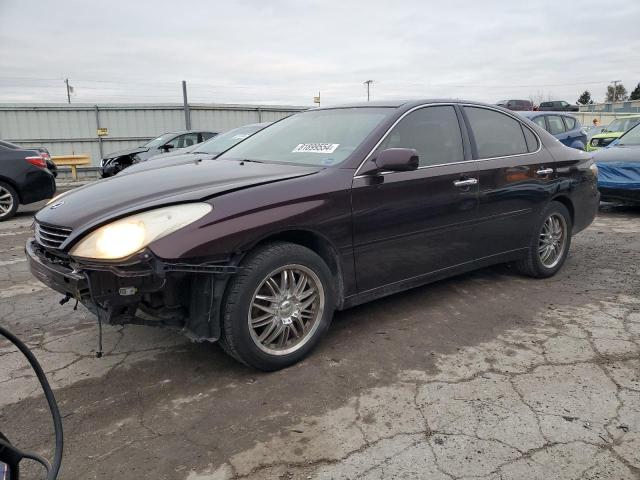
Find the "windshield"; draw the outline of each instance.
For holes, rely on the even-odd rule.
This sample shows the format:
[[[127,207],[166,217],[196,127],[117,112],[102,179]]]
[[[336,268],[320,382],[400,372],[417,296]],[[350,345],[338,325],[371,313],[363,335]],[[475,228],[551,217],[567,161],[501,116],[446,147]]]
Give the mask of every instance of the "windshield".
[[[192,153],[218,154],[228,149],[258,131],[266,127],[265,123],[257,125],[245,126],[230,130],[207,141],[198,146]]]
[[[164,144],[176,135],[173,133],[166,133],[154,139],[143,145],[145,147],[153,148]]]
[[[393,110],[389,108],[376,108],[364,107],[321,110],[313,110],[293,115],[254,135],[225,153],[219,159],[238,159],[320,166],[332,166],[343,162],[362,142],[371,131]]]
[[[621,137],[620,138],[617,143],[618,146],[640,146],[640,125],[637,125],[630,130]]]
[[[636,117],[632,118],[622,119],[617,119],[613,121],[606,127],[606,131],[613,132],[623,132],[628,130],[639,123],[640,123],[640,117]]]

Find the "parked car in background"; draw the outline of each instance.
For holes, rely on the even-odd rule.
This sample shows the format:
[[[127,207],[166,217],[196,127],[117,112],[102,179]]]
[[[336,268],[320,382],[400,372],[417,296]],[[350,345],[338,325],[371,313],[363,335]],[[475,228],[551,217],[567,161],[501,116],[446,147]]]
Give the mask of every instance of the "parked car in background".
[[[574,117],[568,114],[560,113],[551,113],[539,111],[535,112],[518,112],[523,116],[529,119],[551,134],[566,146],[582,150],[586,150],[587,137],[579,121]]]
[[[7,220],[14,216],[19,205],[32,203],[53,197],[56,190],[55,178],[47,168],[46,162],[38,150],[26,149],[6,141],[0,141],[0,221]]]
[[[539,108],[540,111],[570,111],[575,112],[579,111],[579,106],[570,104],[565,101],[546,101],[540,103]]]
[[[593,157],[596,162],[599,171],[598,186],[603,201],[618,202],[640,205],[640,123],[626,132],[613,144],[594,153]]]
[[[603,147],[607,147],[614,141],[622,136],[627,131],[640,123],[640,115],[629,115],[620,117],[612,121],[608,126],[603,129],[602,133],[597,134],[592,137],[588,144],[588,150],[593,151]]]
[[[65,193],[60,208],[45,207],[35,217],[35,237],[25,245],[30,268],[38,279],[68,297],[76,298],[106,322],[117,324],[137,323],[175,328],[195,340],[219,341],[227,353],[250,366],[265,370],[284,368],[307,356],[328,330],[335,309],[343,309],[453,275],[502,262],[515,262],[519,271],[534,277],[551,277],[563,266],[573,235],[587,227],[595,218],[599,197],[593,160],[586,153],[566,147],[545,131],[515,114],[494,106],[466,101],[379,102],[313,109],[282,119],[224,152],[217,159],[121,175]]]
[[[176,155],[169,153],[155,156],[126,168],[123,172],[129,174],[156,168],[172,166],[198,161],[215,159],[219,155],[235,145],[271,124],[271,122],[265,122],[263,123],[251,124],[236,128],[220,134],[205,142],[194,147],[190,147],[188,152]]]
[[[500,100],[496,105],[515,111],[533,111],[533,103],[528,100]]]
[[[56,164],[54,163],[48,150],[44,147],[26,147],[30,150],[34,150],[38,152],[45,162],[48,170],[52,173],[54,177],[57,177],[58,171]],[[22,149],[26,148],[9,142],[0,140],[0,145],[3,145],[9,148],[18,149]]]
[[[101,160],[100,173],[101,177],[106,178],[114,175],[123,169],[135,163],[146,159],[157,154],[196,145],[211,138],[217,134],[217,132],[207,131],[199,131],[192,130],[188,131],[179,131],[166,133],[148,142],[140,147],[118,151],[107,155]]]

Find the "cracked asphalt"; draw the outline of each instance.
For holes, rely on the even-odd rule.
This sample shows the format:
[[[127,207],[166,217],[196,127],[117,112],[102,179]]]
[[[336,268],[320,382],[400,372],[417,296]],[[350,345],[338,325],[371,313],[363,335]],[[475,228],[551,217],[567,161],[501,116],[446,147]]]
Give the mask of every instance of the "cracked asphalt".
[[[0,226],[0,322],[29,343],[48,374],[64,417],[66,445],[61,479],[110,479],[114,478],[204,480],[241,478],[252,479],[640,479],[640,208],[604,206],[592,227],[574,238],[571,253],[563,270],[554,279],[534,280],[520,276],[507,266],[498,266],[423,287],[337,314],[328,336],[307,360],[286,370],[269,374],[255,372],[228,359],[216,345],[190,343],[175,333],[146,327],[105,327],[105,357],[95,359],[97,324],[83,306],[57,305],[60,298],[30,277],[22,251],[33,215],[29,210]],[[50,456],[53,438],[46,404],[25,361],[6,343],[0,343],[0,429],[22,448]]]

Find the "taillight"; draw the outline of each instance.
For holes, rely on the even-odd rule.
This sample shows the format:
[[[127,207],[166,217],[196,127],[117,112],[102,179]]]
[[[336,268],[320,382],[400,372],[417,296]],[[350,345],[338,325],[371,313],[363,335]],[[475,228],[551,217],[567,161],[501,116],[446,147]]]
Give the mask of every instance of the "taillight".
[[[42,158],[46,160],[46,159],[50,159],[50,155],[49,154],[45,152],[41,152],[40,155]]]
[[[46,168],[46,163],[45,159],[40,156],[28,156],[30,157],[25,157],[25,160],[31,164],[37,167],[42,168]]]

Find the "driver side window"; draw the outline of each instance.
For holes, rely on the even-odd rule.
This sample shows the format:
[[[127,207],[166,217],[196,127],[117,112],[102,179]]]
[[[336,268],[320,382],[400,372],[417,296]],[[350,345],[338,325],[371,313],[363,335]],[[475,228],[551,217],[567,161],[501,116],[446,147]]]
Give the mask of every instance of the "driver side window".
[[[419,166],[425,166],[445,164],[463,161],[464,157],[462,138],[458,121],[454,108],[450,106],[433,106],[419,109],[409,114],[402,119],[387,136],[378,149],[380,151],[390,148],[407,148],[417,150],[419,157]]]

